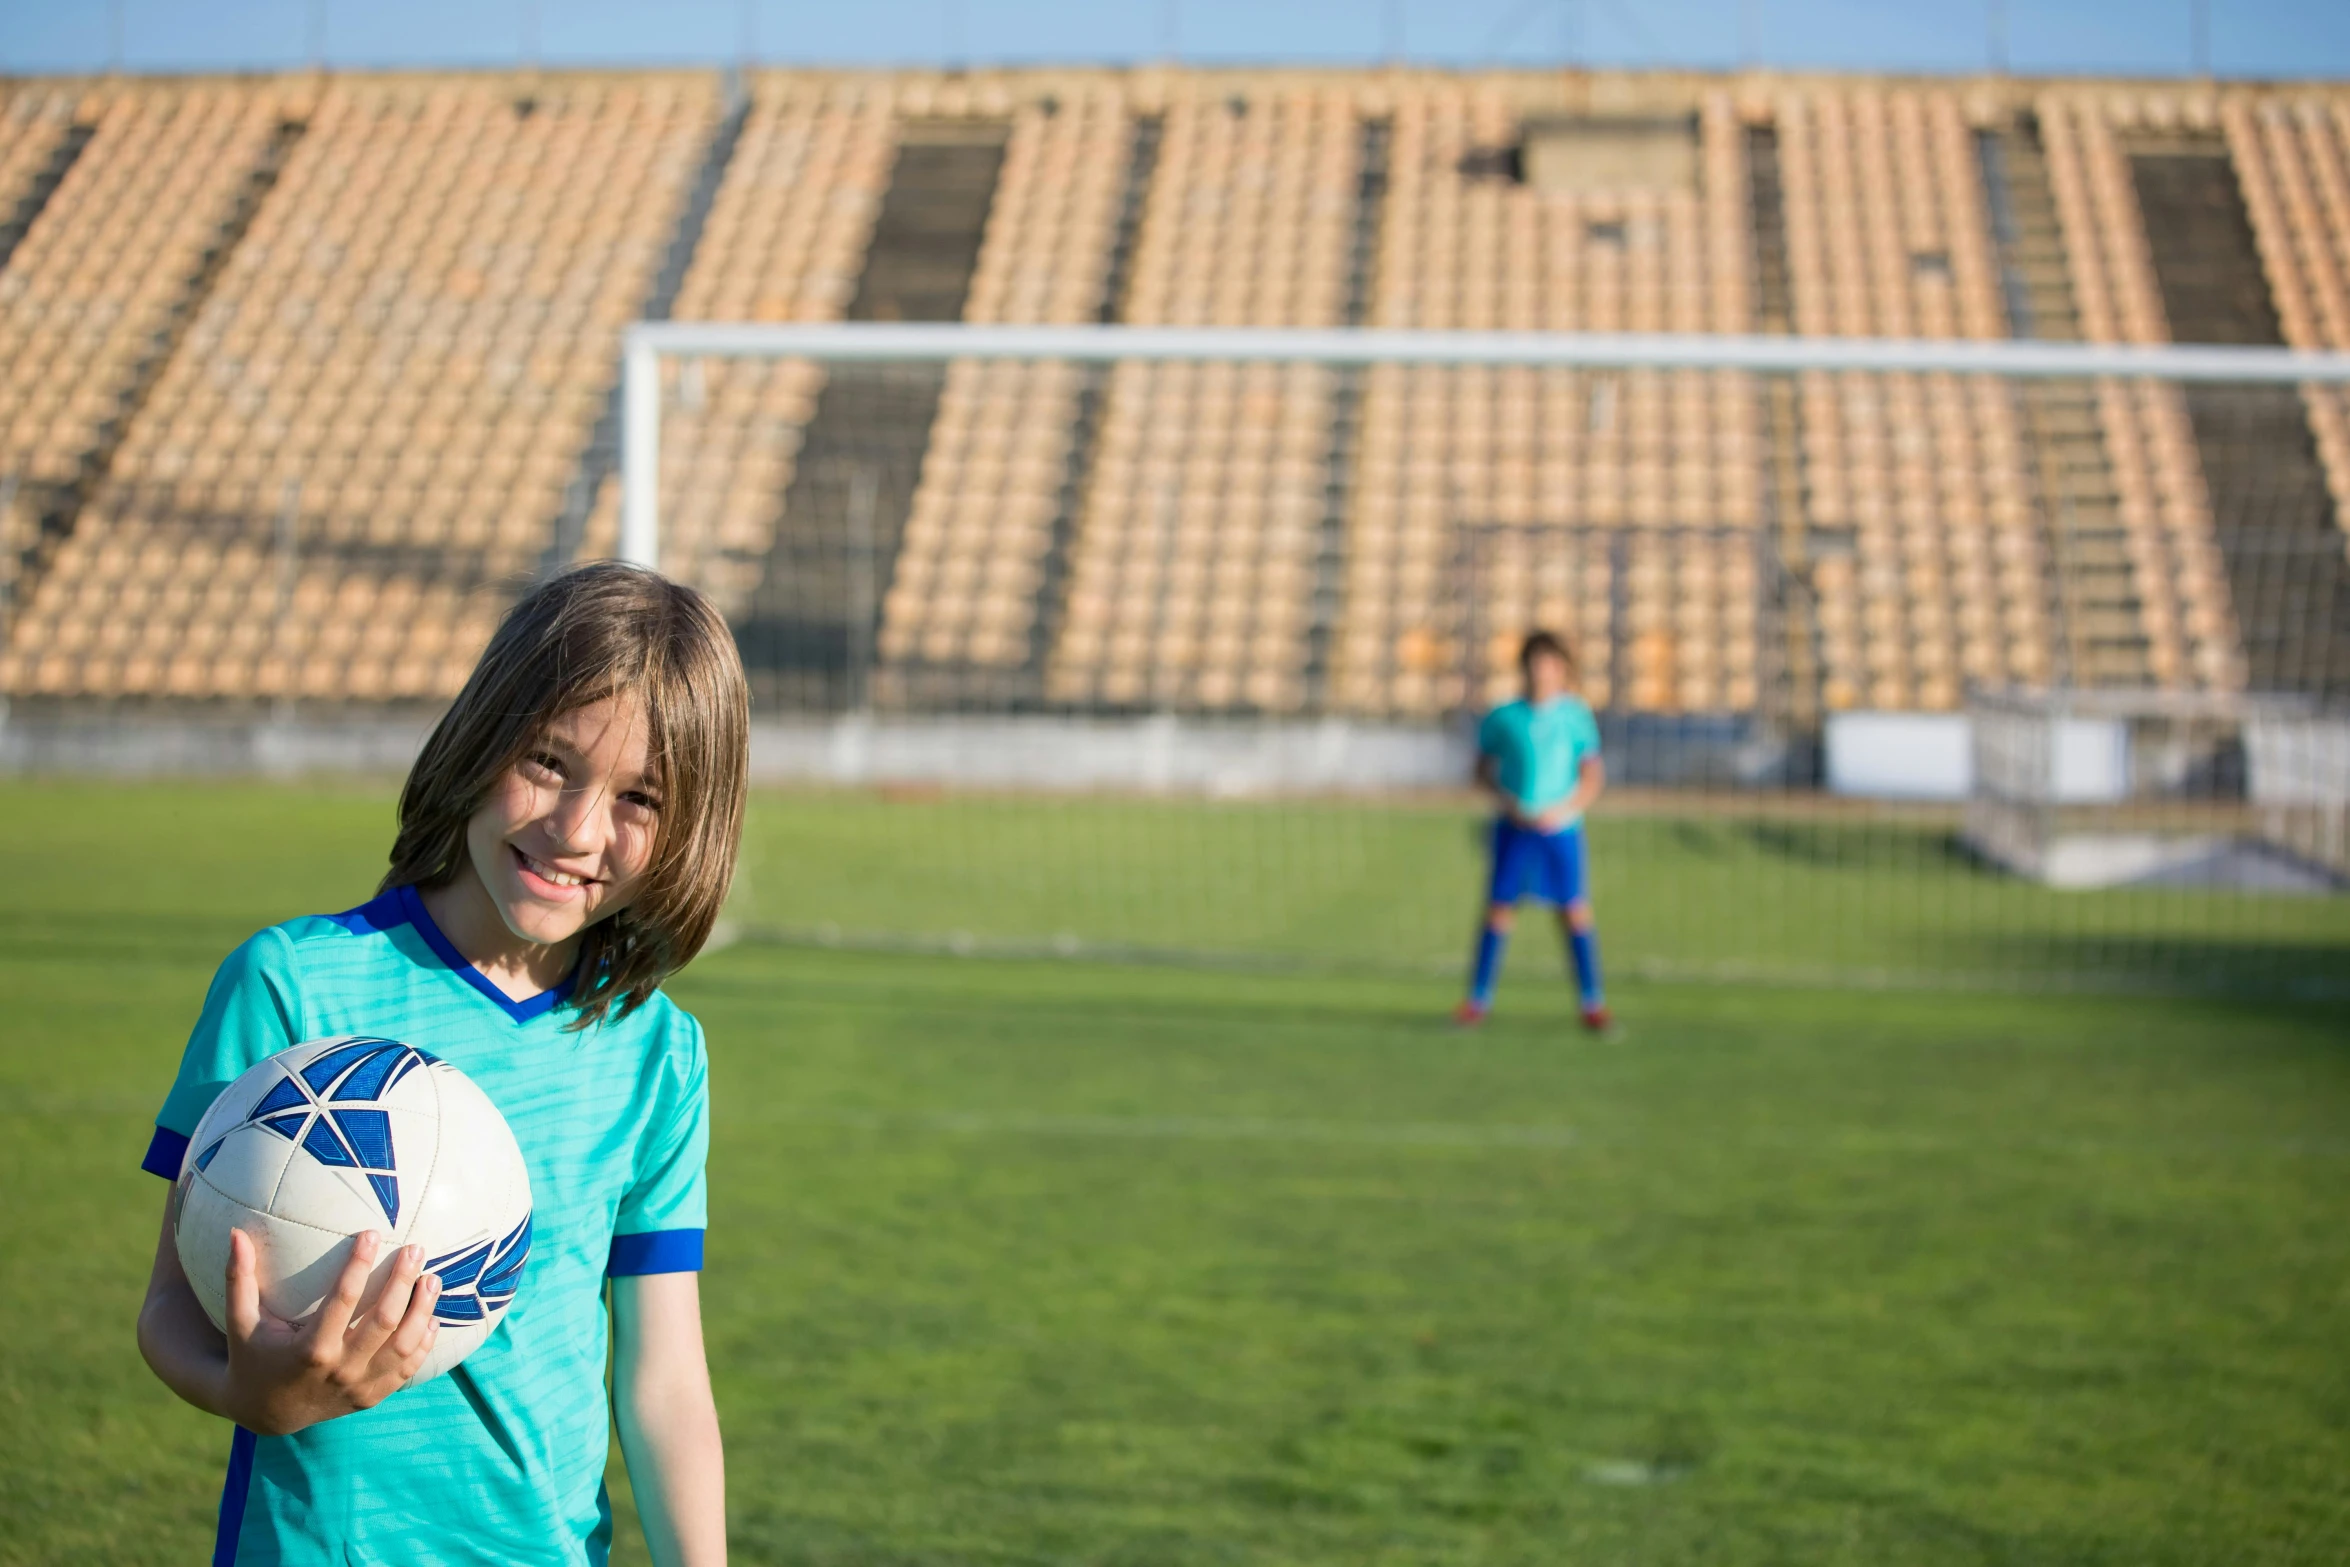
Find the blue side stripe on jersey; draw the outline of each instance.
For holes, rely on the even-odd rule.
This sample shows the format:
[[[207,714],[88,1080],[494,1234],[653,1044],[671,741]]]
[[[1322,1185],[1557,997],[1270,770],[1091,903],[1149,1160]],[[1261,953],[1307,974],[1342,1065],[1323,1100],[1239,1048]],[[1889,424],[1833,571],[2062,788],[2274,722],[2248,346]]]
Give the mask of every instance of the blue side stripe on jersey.
[[[700,1271],[703,1266],[705,1231],[697,1228],[614,1235],[610,1249],[606,1276],[615,1277]]]
[[[222,1493],[212,1567],[234,1567],[249,1493],[256,1446],[256,1434],[238,1425],[234,1432],[229,1462]]]
[[[189,1138],[158,1124],[140,1166],[142,1170],[170,1181],[176,1181],[184,1160]]]
[[[401,887],[394,891],[409,924],[413,926],[436,956],[464,981],[500,1007],[515,1023],[529,1022],[549,1012],[569,995],[572,983],[568,978],[556,987],[520,1002],[506,995],[456,949],[434,923],[414,887]]]

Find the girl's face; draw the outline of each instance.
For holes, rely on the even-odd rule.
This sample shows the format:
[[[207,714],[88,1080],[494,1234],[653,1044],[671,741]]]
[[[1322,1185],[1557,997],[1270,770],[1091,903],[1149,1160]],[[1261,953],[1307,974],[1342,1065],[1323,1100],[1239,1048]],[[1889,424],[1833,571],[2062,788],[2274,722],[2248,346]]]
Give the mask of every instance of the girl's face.
[[[564,942],[629,905],[652,862],[662,801],[661,782],[649,759],[647,726],[637,700],[623,694],[572,711],[552,720],[520,761],[501,778],[467,825],[467,844],[472,866],[510,932],[523,941],[548,945]]]

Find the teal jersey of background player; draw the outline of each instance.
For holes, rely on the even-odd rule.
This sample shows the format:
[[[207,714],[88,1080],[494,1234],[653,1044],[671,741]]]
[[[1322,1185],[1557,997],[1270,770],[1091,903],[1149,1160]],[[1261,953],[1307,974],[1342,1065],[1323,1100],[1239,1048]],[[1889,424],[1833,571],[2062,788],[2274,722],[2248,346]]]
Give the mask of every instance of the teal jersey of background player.
[[[1504,702],[1488,712],[1478,727],[1478,752],[1495,760],[1498,787],[1517,800],[1527,814],[1539,813],[1571,793],[1585,759],[1600,754],[1600,736],[1592,709],[1579,697],[1566,694],[1536,706],[1521,698]]]
[[[519,1292],[499,1329],[456,1370],[360,1411],[281,1438],[235,1431],[221,1509],[216,1563],[407,1567],[411,1564],[579,1564],[605,1561],[611,1520],[602,1482],[607,1453],[605,1277],[699,1269],[706,1218],[707,1065],[699,1024],[661,995],[602,1026],[567,1032],[560,990],[517,1003],[501,993],[445,940],[412,888],[399,888],[343,915],[295,919],[255,935],[221,964],[161,1114],[145,1168],[175,1178],[186,1141],[217,1092],[254,1063],[302,1039],[358,1033],[388,1036],[425,1049],[467,1072],[506,1117],[526,1158],[533,1206],[532,1242]]]

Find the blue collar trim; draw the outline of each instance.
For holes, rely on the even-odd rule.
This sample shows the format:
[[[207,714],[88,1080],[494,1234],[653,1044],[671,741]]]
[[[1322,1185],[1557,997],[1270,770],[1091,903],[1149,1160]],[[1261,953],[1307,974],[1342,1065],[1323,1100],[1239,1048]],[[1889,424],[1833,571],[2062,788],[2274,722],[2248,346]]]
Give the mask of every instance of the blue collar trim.
[[[328,918],[353,933],[390,931],[404,925],[413,927],[438,959],[456,975],[497,1006],[515,1023],[526,1023],[545,1015],[570,996],[574,979],[568,978],[552,989],[520,1001],[510,998],[458,951],[432,919],[414,886],[401,886],[386,891],[364,905]]]

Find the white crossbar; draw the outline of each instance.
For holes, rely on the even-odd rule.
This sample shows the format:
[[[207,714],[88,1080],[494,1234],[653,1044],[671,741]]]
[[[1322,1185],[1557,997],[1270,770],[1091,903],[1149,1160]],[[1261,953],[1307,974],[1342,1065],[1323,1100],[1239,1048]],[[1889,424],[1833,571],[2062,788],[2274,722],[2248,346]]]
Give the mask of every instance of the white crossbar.
[[[1123,360],[1272,361],[1354,366],[1381,364],[1544,367],[1580,369],[1983,374],[2027,378],[2139,378],[2221,384],[2350,384],[2350,353],[2235,346],[2152,346],[1685,334],[985,326],[950,323],[764,323],[639,322],[627,330],[624,346],[621,557],[650,566],[658,560],[658,359],[664,355],[807,359],[877,363],[974,359],[1109,362]]]

